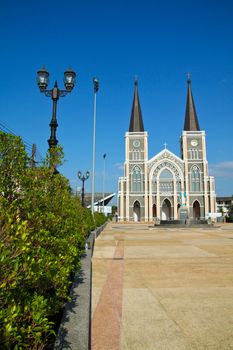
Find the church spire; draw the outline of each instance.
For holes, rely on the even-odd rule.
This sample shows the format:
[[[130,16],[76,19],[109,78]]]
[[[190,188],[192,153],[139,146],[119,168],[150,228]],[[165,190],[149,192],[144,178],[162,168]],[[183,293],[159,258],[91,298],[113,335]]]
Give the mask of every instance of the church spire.
[[[188,86],[188,90],[186,106],[185,118],[184,129],[186,131],[199,131],[200,129],[198,120],[194,103],[191,88],[191,83],[190,76],[188,76],[188,81],[187,79]]]
[[[139,81],[135,80],[134,85],[134,96],[132,108],[131,117],[130,121],[129,132],[144,132],[144,129],[142,116],[139,99],[138,92],[138,82]]]

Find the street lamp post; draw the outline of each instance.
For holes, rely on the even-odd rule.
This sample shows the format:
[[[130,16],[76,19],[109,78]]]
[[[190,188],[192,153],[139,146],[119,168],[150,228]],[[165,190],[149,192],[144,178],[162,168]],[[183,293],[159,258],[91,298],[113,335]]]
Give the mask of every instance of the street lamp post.
[[[103,175],[103,208],[102,212],[104,213],[104,209],[105,207],[104,203],[105,189],[105,162],[106,154],[104,154],[103,157],[104,162]]]
[[[93,133],[93,144],[92,163],[92,194],[91,207],[92,215],[94,215],[94,189],[95,191],[94,185],[95,167],[95,146],[96,128],[96,95],[98,91],[99,87],[99,83],[97,78],[93,78],[94,90],[94,114]]]
[[[88,179],[90,174],[89,171],[88,172],[87,170],[85,175],[82,175],[81,171],[78,171],[78,177],[82,182],[82,205],[84,208],[84,182]]]
[[[37,83],[41,92],[45,94],[45,96],[53,98],[52,99],[53,103],[53,107],[52,118],[50,124],[49,124],[51,131],[50,137],[48,141],[49,147],[49,149],[57,145],[58,141],[56,138],[56,130],[58,126],[56,113],[57,115],[57,102],[59,98],[59,97],[63,97],[67,95],[67,94],[71,92],[75,85],[75,83],[76,73],[70,68],[66,69],[68,70],[64,72],[64,80],[65,90],[58,89],[58,85],[56,80],[54,86],[52,89],[47,89],[47,87],[49,83],[49,72],[43,67],[42,69],[37,72]]]

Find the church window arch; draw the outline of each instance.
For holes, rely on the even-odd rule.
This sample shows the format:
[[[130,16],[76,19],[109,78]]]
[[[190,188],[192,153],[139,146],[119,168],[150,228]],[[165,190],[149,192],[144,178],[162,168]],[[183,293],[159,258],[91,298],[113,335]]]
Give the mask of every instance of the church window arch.
[[[150,179],[152,180],[153,177],[157,177],[161,172],[161,171],[165,169],[170,170],[173,175],[178,179],[183,179],[183,174],[181,169],[172,161],[169,161],[165,160],[157,164],[155,164],[152,168],[150,172]]]
[[[133,149],[132,158],[134,160],[140,160],[140,150],[136,149]]]
[[[137,167],[134,167],[132,175],[132,188],[133,192],[140,192],[141,190],[141,179],[142,181],[141,171],[140,167],[136,166]]]
[[[181,196],[182,189],[184,185],[184,178],[183,169],[177,164],[173,161],[169,159],[170,160],[163,160],[157,164],[154,164],[151,168],[149,176],[149,179],[151,186],[152,193],[162,195],[168,195],[170,196],[176,193]]]
[[[166,179],[171,180],[173,179],[173,175],[171,171],[166,168],[165,169],[161,171],[160,175],[160,179]]]
[[[191,169],[191,191],[194,192],[200,192],[200,170],[198,166],[196,165],[194,165]]]
[[[166,168],[162,170],[159,176],[159,181],[160,193],[172,193],[174,189],[173,180],[173,175],[171,171],[168,169]]]
[[[190,155],[190,159],[194,160],[198,160],[199,158],[199,154],[198,149],[194,148],[191,148],[189,151]]]

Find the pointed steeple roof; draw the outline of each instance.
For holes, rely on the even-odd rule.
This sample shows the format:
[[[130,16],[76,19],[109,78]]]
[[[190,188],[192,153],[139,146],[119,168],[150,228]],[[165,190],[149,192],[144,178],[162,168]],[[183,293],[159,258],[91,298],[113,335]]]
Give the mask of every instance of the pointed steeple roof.
[[[144,128],[142,116],[139,99],[138,92],[138,84],[137,80],[135,80],[134,85],[134,96],[132,108],[131,117],[130,121],[129,132],[144,132]]]
[[[188,89],[186,107],[185,117],[184,130],[187,131],[199,131],[200,129],[195,107],[191,89],[191,81],[189,78],[187,82],[188,84]]]

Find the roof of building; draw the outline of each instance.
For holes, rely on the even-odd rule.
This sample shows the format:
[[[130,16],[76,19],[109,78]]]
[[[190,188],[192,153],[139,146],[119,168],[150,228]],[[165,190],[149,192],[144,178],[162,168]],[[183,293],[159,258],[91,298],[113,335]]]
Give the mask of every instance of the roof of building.
[[[97,205],[102,206],[103,204],[103,193],[95,193],[94,198],[94,205],[97,206]],[[115,193],[106,193],[104,196],[104,204],[105,206],[112,200],[115,195]],[[85,193],[84,202],[85,202],[85,206],[87,207],[91,205],[92,194],[90,193]]]
[[[144,128],[141,110],[138,93],[138,84],[137,80],[135,80],[134,87],[134,96],[132,108],[131,117],[130,121],[129,132],[144,132]]]
[[[225,201],[229,202],[233,202],[233,197],[216,197],[216,201],[227,202]]]
[[[185,117],[184,130],[187,131],[200,131],[200,129],[198,119],[196,112],[195,106],[192,93],[191,86],[191,81],[189,78],[187,82],[188,84],[188,89],[186,107]]]

